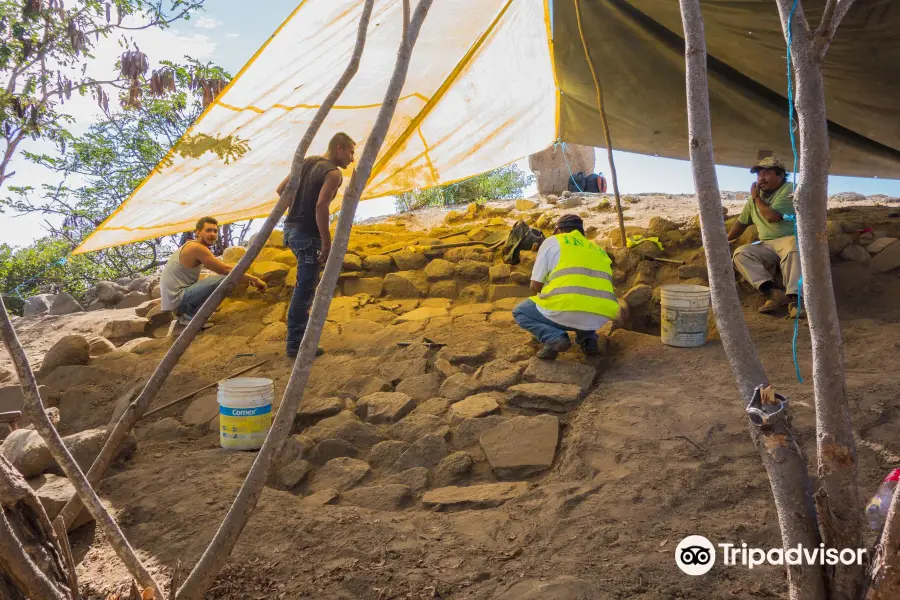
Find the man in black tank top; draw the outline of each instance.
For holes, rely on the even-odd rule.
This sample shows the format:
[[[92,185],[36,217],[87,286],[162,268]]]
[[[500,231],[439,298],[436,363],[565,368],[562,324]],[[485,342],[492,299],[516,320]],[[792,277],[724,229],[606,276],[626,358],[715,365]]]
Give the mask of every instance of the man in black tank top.
[[[309,311],[316,286],[319,266],[324,265],[330,251],[329,206],[334,199],[343,181],[341,170],[353,163],[355,143],[346,133],[338,133],[329,142],[328,150],[324,156],[314,156],[305,158],[301,166],[300,183],[297,193],[287,213],[284,230],[284,242],[294,253],[297,259],[297,279],[288,311],[287,357],[295,358],[307,326]],[[289,181],[289,175],[276,189],[279,197]]]

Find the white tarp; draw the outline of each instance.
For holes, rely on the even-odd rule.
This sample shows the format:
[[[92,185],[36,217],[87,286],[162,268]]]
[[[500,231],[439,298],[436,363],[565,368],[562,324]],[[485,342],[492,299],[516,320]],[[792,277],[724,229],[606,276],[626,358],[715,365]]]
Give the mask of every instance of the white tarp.
[[[403,93],[364,198],[369,199],[452,182],[499,167],[547,147],[556,139],[558,110],[545,0],[435,0],[419,36]],[[364,0],[304,0],[131,197],[76,250],[76,254],[189,230],[200,217],[211,215],[225,223],[268,215],[276,202],[275,186],[287,175],[293,154],[313,115],[350,60]],[[376,116],[394,66],[402,28],[402,0],[376,0],[359,71],[327,118],[309,153],[323,153],[332,134],[344,130],[362,146]]]

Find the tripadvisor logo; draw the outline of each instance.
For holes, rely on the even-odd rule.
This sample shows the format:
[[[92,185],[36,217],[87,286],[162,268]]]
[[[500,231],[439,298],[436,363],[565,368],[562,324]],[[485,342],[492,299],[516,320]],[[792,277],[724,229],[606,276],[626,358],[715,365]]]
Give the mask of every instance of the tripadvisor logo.
[[[745,542],[740,545],[725,543],[714,544],[704,536],[692,535],[683,539],[675,549],[675,563],[684,573],[694,576],[703,575],[710,571],[716,561],[717,545],[721,556],[721,563],[726,566],[742,566],[750,569],[763,565],[820,565],[824,566],[847,565],[864,565],[866,558],[866,549],[843,548],[826,548],[824,544],[811,548],[806,548],[801,545],[785,549],[781,548],[765,549],[748,547]]]
[[[675,553],[675,560],[678,567],[685,573],[689,575],[696,576],[705,574],[711,569],[715,562],[716,551],[714,546],[707,538],[697,535],[692,535],[683,539],[676,548]]]

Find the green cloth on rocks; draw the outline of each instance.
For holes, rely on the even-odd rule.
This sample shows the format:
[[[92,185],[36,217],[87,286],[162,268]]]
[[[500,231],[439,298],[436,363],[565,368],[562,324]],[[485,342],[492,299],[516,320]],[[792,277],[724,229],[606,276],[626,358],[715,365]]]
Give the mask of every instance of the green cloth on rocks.
[[[760,240],[765,241],[777,239],[783,237],[794,235],[794,222],[784,220],[770,224],[762,215],[751,197],[747,202],[738,218],[739,222],[745,225],[756,224]],[[761,191],[760,196],[772,209],[784,215],[793,215],[795,211],[793,203],[793,187],[791,183],[786,182],[771,194]]]

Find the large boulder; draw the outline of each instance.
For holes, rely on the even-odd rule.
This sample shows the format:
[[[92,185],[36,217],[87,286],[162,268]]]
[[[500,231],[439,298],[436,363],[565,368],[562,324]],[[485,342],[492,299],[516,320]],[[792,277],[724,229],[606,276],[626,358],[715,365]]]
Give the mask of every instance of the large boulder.
[[[414,252],[407,250],[401,250],[390,254],[396,266],[398,271],[410,271],[423,269],[426,265],[427,259],[423,252]]]
[[[363,258],[362,263],[362,267],[367,271],[378,273],[389,273],[394,270],[394,263],[390,256],[386,255],[371,255]]]
[[[445,439],[442,436],[434,434],[429,434],[416,441],[404,452],[391,468],[391,472],[398,473],[416,467],[434,468],[442,460],[448,455]]]
[[[355,407],[355,412],[361,418],[373,424],[380,424],[395,423],[407,415],[415,406],[415,402],[406,394],[395,392],[379,392],[360,398]]]
[[[329,461],[315,474],[309,489],[314,492],[331,488],[341,491],[347,490],[357,485],[369,474],[371,470],[368,464],[360,460],[347,457],[338,457]]]
[[[222,261],[231,265],[235,265],[246,253],[247,249],[241,246],[232,246],[225,249],[222,255]]]
[[[43,359],[41,369],[41,375],[47,375],[59,366],[80,365],[84,365],[88,363],[90,358],[90,344],[85,337],[78,335],[70,335],[62,338],[52,346]]]
[[[397,440],[385,440],[373,446],[366,457],[366,461],[375,469],[381,470],[390,468],[408,448],[408,444]]]
[[[900,267],[900,241],[896,241],[884,248],[874,256],[871,262],[871,267],[874,272],[887,272]]]
[[[414,496],[409,486],[398,484],[387,484],[361,487],[346,491],[342,496],[342,501],[348,504],[368,509],[386,511],[399,510],[407,507],[414,502]]]
[[[452,278],[455,272],[455,268],[454,264],[447,260],[441,259],[435,259],[428,263],[428,264],[425,268],[425,273],[427,278],[432,281]]]
[[[542,195],[554,194],[558,195],[567,190],[570,174],[582,172],[586,174],[593,173],[595,166],[595,151],[593,147],[571,144],[555,145],[529,156],[529,167],[535,175],[538,193]]]
[[[59,294],[54,298],[51,306],[49,312],[52,315],[61,315],[70,314],[76,312],[81,312],[85,309],[69,294],[64,292]]]
[[[404,378],[397,386],[396,391],[406,394],[416,402],[421,403],[434,397],[438,396],[441,383],[441,379],[440,374],[433,372]]]
[[[504,478],[516,478],[525,477],[548,468],[552,465],[559,437],[559,422],[556,416],[540,415],[533,417],[520,416],[508,420],[481,435],[480,444],[495,474]]]
[[[474,461],[470,455],[463,451],[457,451],[444,458],[436,467],[434,473],[434,485],[438,487],[451,485],[455,484],[472,470],[474,466]]]
[[[104,304],[111,306],[119,303],[129,291],[124,287],[112,281],[100,281],[93,289],[93,295]]]
[[[510,405],[533,410],[559,412],[566,412],[575,407],[581,395],[582,388],[574,384],[551,383],[526,383],[510,387],[507,391],[507,401]]]
[[[130,317],[114,319],[107,321],[100,336],[110,339],[117,339],[128,338],[143,334],[150,321],[146,318],[136,317]]]
[[[596,369],[592,366],[576,362],[565,360],[548,361],[532,357],[524,374],[524,379],[528,382],[536,383],[540,382],[577,385],[584,393],[591,385],[596,375]]]
[[[476,374],[476,379],[479,390],[489,389],[504,390],[520,382],[522,375],[522,370],[521,365],[515,364],[503,359],[497,359],[483,366]]]
[[[447,398],[454,402],[460,401],[473,394],[476,390],[477,386],[470,376],[463,373],[456,373],[447,378],[440,387],[440,396]]]
[[[449,435],[449,428],[445,422],[438,416],[430,414],[421,413],[419,414],[412,414],[404,418],[389,428],[388,433],[393,439],[398,440],[407,444],[412,444],[427,435],[437,435],[446,439]]]
[[[93,357],[104,355],[116,350],[116,346],[104,337],[97,336],[90,339],[89,341],[89,345],[90,356]]]
[[[420,271],[402,271],[395,273],[389,273],[385,276],[384,283],[384,291],[387,296],[394,298],[417,298],[426,296],[428,293],[429,286],[424,274]]]
[[[57,517],[64,507],[76,494],[75,488],[67,478],[51,474],[47,474],[31,479],[27,482],[34,492],[43,506],[48,518],[52,521]],[[94,520],[87,509],[83,506],[68,529],[72,531]]]
[[[117,303],[116,307],[121,309],[128,308],[136,308],[151,300],[149,292],[132,291],[125,294],[121,301]]]
[[[291,269],[291,267],[283,263],[271,261],[259,261],[252,264],[250,270],[251,274],[261,279],[271,286],[283,285],[287,278],[288,273]]]
[[[343,284],[344,293],[349,296],[361,294],[368,294],[375,298],[381,296],[384,285],[384,280],[379,277],[364,277],[360,278],[344,279]]]
[[[23,315],[26,317],[47,313],[51,308],[56,295],[52,294],[38,294],[40,295],[32,296],[25,300]]]
[[[473,395],[468,397],[463,400],[452,405],[449,412],[449,416],[451,423],[459,423],[469,418],[477,418],[486,416],[500,411],[500,405],[498,400],[502,401],[503,397],[497,391]]]
[[[61,473],[45,442],[35,430],[21,429],[10,433],[0,448],[0,453],[27,479],[48,472]],[[76,462],[83,471],[87,471],[100,452],[105,441],[107,433],[105,429],[92,429],[64,437],[63,442],[69,450]],[[129,436],[119,453],[117,458],[126,458],[132,455],[137,445],[133,436]]]

